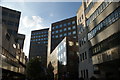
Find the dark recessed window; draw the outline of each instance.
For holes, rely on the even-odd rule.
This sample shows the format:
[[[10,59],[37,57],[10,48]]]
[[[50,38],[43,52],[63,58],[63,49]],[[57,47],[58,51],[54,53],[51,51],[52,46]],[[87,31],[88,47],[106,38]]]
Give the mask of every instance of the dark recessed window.
[[[7,32],[6,37],[7,38],[5,39],[10,40],[10,36]]]

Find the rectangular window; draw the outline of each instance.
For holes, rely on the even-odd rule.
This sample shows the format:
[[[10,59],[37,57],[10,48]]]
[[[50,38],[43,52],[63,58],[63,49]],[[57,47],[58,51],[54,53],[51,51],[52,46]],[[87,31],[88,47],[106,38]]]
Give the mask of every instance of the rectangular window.
[[[58,27],[59,26],[56,26],[56,30]]]
[[[88,78],[88,70],[86,68],[86,78]]]
[[[68,34],[64,33],[64,37],[65,36]]]
[[[54,31],[51,33],[54,34]]]
[[[73,31],[73,34],[76,34],[76,31]]]
[[[65,31],[68,29],[64,28],[64,32]]]
[[[82,53],[82,57],[84,61],[85,58],[84,53]]]
[[[71,28],[75,29],[77,27],[74,26]]]
[[[62,37],[62,34],[60,34],[60,37]]]
[[[67,26],[65,22],[64,25],[65,26]]]
[[[62,32],[62,29],[59,31]]]
[[[58,33],[58,30],[55,32]]]
[[[2,15],[4,16],[8,16],[8,12],[4,11],[2,11]]]
[[[81,77],[83,77],[83,71],[81,69]]]
[[[85,51],[85,59],[87,59],[87,53]]]
[[[62,25],[62,23],[60,26],[61,29]]]
[[[69,32],[68,35],[71,35],[71,32]]]
[[[54,36],[57,38],[58,38],[58,35]]]
[[[54,27],[51,28],[54,30]]]
[[[68,27],[68,30],[71,30],[71,27]]]
[[[75,24],[75,21],[72,21],[72,24]]]
[[[68,21],[68,26],[71,25],[70,21],[69,23]]]

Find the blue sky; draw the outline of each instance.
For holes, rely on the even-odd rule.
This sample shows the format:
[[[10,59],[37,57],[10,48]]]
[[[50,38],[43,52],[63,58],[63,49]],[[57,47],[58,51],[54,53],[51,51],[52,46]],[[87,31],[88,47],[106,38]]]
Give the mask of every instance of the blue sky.
[[[5,7],[9,7],[8,8],[16,10],[21,12],[21,16],[20,21],[19,30],[18,32],[22,34],[25,34],[26,36],[25,42],[24,44],[24,48],[23,50],[28,57],[29,52],[30,38],[31,34],[31,30],[36,30],[50,27],[52,22],[53,23],[67,18],[69,18],[77,15],[76,14],[76,13],[81,4],[81,2],[1,2],[0,5]]]

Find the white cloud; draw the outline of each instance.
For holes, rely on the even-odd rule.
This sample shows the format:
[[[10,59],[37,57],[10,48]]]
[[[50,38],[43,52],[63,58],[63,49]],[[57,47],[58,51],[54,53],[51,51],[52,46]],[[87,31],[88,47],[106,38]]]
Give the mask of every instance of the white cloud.
[[[24,16],[25,17],[22,16],[20,20],[20,24],[19,31],[18,32],[22,34],[25,34],[26,36],[26,38],[24,44],[24,49],[23,50],[28,57],[29,51],[30,42],[31,32],[33,30],[37,30],[45,28],[49,28],[48,27],[44,27],[43,22],[44,19],[39,16],[30,16],[32,17]]]

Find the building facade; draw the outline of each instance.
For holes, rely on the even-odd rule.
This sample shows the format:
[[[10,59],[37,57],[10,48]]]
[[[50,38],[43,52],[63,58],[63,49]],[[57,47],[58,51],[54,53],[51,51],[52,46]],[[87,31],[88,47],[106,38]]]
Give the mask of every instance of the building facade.
[[[78,60],[79,62],[78,57],[78,42],[77,44],[76,40],[69,38],[65,37],[58,45],[53,51],[50,56],[50,60],[52,65],[54,69],[53,71],[54,73],[54,80],[59,80],[63,79],[68,80],[74,80],[78,79]]]
[[[77,40],[78,39],[77,32],[77,24],[76,19],[77,19],[75,15],[74,17],[68,18],[54,23],[53,22],[49,30],[48,43],[49,41],[48,45],[47,60],[47,65],[48,65],[50,61],[49,57],[50,59],[50,55],[52,52],[57,46],[64,38],[65,37],[69,37],[73,38]]]
[[[17,35],[19,24],[19,23],[21,12],[14,10],[4,7],[0,6],[0,7],[2,10],[1,9],[2,13],[1,11],[2,15],[2,18],[1,16],[2,20],[2,24],[5,24],[7,28],[7,30],[8,32],[16,37]]]
[[[20,48],[23,49],[25,37],[26,36],[22,34],[18,34],[17,37],[18,37],[17,40],[20,45]]]
[[[4,7],[0,7],[2,12],[2,16],[0,17],[0,21],[3,21],[0,24],[1,32],[2,32],[1,36],[2,40],[1,39],[2,43],[1,45],[0,43],[0,51],[1,49],[0,56],[1,57],[0,62],[3,64],[0,64],[0,70],[3,70],[1,71],[2,73],[2,80],[17,80],[19,79],[24,80],[25,78],[25,72],[26,62],[27,58],[24,53],[20,47],[20,43],[18,41],[18,36],[17,38],[18,33],[17,32],[19,23],[20,13],[19,11],[12,10]]]
[[[93,76],[93,70],[92,59],[89,51],[90,45],[89,41],[88,40],[87,33],[88,35],[88,27],[86,25],[86,18],[85,13],[86,7],[85,2],[82,2],[81,6],[80,7],[77,12],[77,26],[78,30],[77,28],[78,32],[78,36],[79,48],[79,78],[82,77],[86,80],[87,80],[91,77]]]
[[[91,45],[90,52],[92,56],[93,65],[94,69],[94,73],[96,77],[100,78],[101,80],[106,79],[110,80],[110,79],[114,80],[118,80],[120,79],[119,75],[120,71],[120,63],[119,65],[120,57],[120,45],[119,41],[120,29],[119,24],[120,26],[120,2],[111,2],[113,1],[106,2],[102,1],[100,2],[96,2],[93,4],[92,2],[88,4],[86,3],[88,10],[85,14],[87,19],[86,21],[86,25],[88,28],[88,39]],[[91,5],[92,4],[91,8],[89,5]]]
[[[47,65],[47,52],[48,38],[48,28],[44,29],[32,31],[31,36],[30,48],[29,55],[29,59],[31,59],[35,57],[37,57],[41,58],[41,60],[44,66],[46,67]]]
[[[55,48],[64,38],[65,37],[69,36],[70,37],[77,39],[77,26],[76,17],[77,16],[66,19],[53,23],[52,22],[51,29],[51,53],[52,51],[52,50],[56,49]]]

